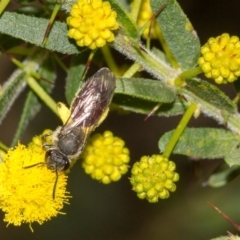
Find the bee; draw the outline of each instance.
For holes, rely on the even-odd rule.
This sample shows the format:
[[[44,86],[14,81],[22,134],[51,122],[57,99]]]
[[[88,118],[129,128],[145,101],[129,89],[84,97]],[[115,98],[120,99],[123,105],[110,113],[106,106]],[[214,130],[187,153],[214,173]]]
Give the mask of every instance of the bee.
[[[43,147],[46,151],[45,157],[45,161],[47,168],[56,172],[56,173],[67,170],[70,166],[72,160],[78,158],[84,149],[87,140],[92,131],[104,120],[107,115],[109,106],[111,102],[116,86],[116,79],[112,72],[107,68],[102,68],[86,81],[84,85],[77,93],[71,104],[69,117],[64,125],[59,127],[52,133],[43,135]],[[45,140],[50,135],[52,135],[52,144],[47,143]]]

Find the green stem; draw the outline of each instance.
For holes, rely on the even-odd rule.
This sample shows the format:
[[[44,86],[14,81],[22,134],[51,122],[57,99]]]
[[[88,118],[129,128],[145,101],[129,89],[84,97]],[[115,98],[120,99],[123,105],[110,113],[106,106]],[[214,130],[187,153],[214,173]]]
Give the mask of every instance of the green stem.
[[[57,14],[60,9],[61,5],[57,3],[56,5],[55,3],[55,5],[50,18],[45,32],[44,37],[42,42],[43,46],[47,43],[47,38],[49,34],[53,24],[54,20],[55,19]]]
[[[41,80],[41,75],[38,74],[38,73],[31,71],[28,72],[27,70],[26,72],[25,65],[23,64],[15,58],[11,57],[12,62],[18,67],[31,76],[39,80]]]
[[[192,78],[199,74],[203,72],[200,66],[197,67],[192,69],[191,69],[187,71],[181,73],[180,76],[181,78],[188,79]]]
[[[82,74],[81,79],[85,79],[85,77],[87,73],[91,62],[97,50],[98,49],[95,49],[91,51],[86,64],[84,70]]]
[[[163,153],[163,156],[167,158],[169,158],[169,157],[173,150],[181,135],[194,113],[197,107],[194,103],[191,103],[188,107],[187,111],[186,111],[178,125],[174,132]]]
[[[30,87],[45,104],[58,116],[58,113],[56,107],[56,103],[49,95],[37,82],[34,78],[38,79],[39,80],[41,79],[41,75],[38,74],[32,71],[26,71],[24,66],[21,62],[14,58],[11,58],[12,62],[18,66],[21,69],[26,72],[27,76],[26,77],[26,81]]]
[[[56,61],[63,70],[67,73],[68,72],[68,68],[67,67],[59,57],[56,53],[53,53],[53,56]]]
[[[160,27],[157,24],[155,29],[157,36],[157,37],[159,41],[160,42],[165,54],[166,54],[167,57],[169,61],[173,67],[174,68],[176,69],[179,68],[179,64],[177,62],[168,46],[168,45],[162,35]]]
[[[7,51],[8,54],[16,54],[24,56],[29,56],[31,53],[32,55],[33,49],[32,47],[28,48],[26,48],[17,46],[12,48],[11,48],[8,50]]]
[[[132,18],[134,22],[137,22],[138,17],[141,5],[141,2],[143,1],[139,0],[134,0],[132,3],[131,12],[131,14],[130,12]]]
[[[112,71],[114,72],[116,76],[120,76],[121,75],[119,71],[118,65],[116,63],[108,46],[109,45],[106,45],[101,48],[102,53],[104,56],[104,58],[108,66],[111,70]]]
[[[128,69],[122,76],[122,77],[126,78],[130,78],[142,67],[137,63],[135,61],[135,63],[131,65]]]
[[[9,0],[3,0],[1,1],[0,2],[0,14],[2,14],[2,13],[5,9],[9,3],[11,1]]]
[[[5,152],[9,151],[8,150],[8,147],[4,144],[1,142],[0,143],[0,149],[4,151]]]
[[[239,92],[233,100],[232,100],[234,104],[235,102],[236,106],[240,101],[240,96]]]
[[[191,69],[187,71],[183,72],[176,78],[174,82],[176,84],[174,85],[181,86],[185,83],[184,80],[185,79],[189,79],[194,77],[203,72],[201,68],[201,67],[198,66],[198,67]]]
[[[58,116],[59,116],[57,110],[56,105],[57,107],[56,103],[48,94],[37,82],[33,77],[29,75],[29,76],[26,77],[26,81],[30,87],[44,103]]]

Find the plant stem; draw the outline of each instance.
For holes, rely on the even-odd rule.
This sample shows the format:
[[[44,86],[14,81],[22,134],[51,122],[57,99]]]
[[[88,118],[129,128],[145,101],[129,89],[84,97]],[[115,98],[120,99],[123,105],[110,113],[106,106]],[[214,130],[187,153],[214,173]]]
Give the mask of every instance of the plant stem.
[[[0,2],[0,14],[2,14],[2,13],[5,9],[9,3],[11,1],[9,0],[3,0],[1,1]]]
[[[26,77],[26,81],[30,87],[44,103],[58,116],[59,116],[57,111],[56,104],[56,103],[48,94],[37,82],[33,77],[29,75],[29,76]]]
[[[45,104],[58,116],[58,113],[56,107],[56,103],[50,96],[37,82],[34,78],[38,79],[39,80],[41,79],[41,75],[38,74],[32,71],[27,71],[25,68],[24,64],[23,64],[15,58],[11,57],[12,62],[18,66],[21,69],[26,72],[26,81],[30,87]]]
[[[188,107],[187,111],[186,111],[178,125],[174,132],[163,153],[163,156],[167,158],[169,158],[170,155],[179,139],[182,133],[186,127],[187,125],[194,113],[197,108],[197,106],[193,103],[191,103]]]
[[[122,77],[126,78],[130,78],[142,67],[137,63],[135,61],[135,63],[131,65],[128,69],[122,76]]]
[[[1,142],[0,143],[0,149],[4,151],[5,152],[9,151],[8,150],[8,147],[4,144]]]
[[[67,73],[68,72],[68,68],[67,67],[59,57],[56,53],[53,53],[53,56],[56,61],[61,68]]]
[[[143,1],[139,0],[134,0],[132,3],[131,12],[131,14],[130,12],[132,18],[134,22],[137,22],[137,19],[139,14],[141,3]]]
[[[33,47],[27,48],[25,48],[21,46],[15,46],[17,47],[13,47],[8,50],[7,51],[8,54],[16,54],[24,56],[30,56],[28,55],[32,54],[33,50]]]
[[[109,45],[106,45],[101,48],[102,53],[104,56],[104,58],[108,66],[111,70],[111,71],[115,73],[116,76],[120,76],[121,75],[119,71],[118,65],[116,63],[108,46]]]
[[[55,3],[55,5],[50,18],[45,32],[42,43],[43,45],[44,46],[47,42],[47,38],[49,34],[52,27],[54,21],[58,12],[60,9],[61,5],[57,3],[56,5]]]
[[[187,71],[183,72],[176,78],[174,82],[175,82],[175,85],[180,86],[184,85],[185,84],[184,79],[190,79],[194,77],[203,72],[201,68],[198,65],[198,67],[191,69]]]
[[[25,68],[24,64],[16,59],[17,58],[11,57],[12,62],[18,67],[28,74],[35,78],[39,80],[41,80],[41,75],[38,74],[38,73],[31,71],[27,71]]]
[[[156,26],[155,30],[159,41],[161,44],[165,54],[166,54],[167,57],[169,61],[173,67],[174,68],[179,68],[179,66],[173,55],[166,42],[162,35],[161,31],[159,26]]]

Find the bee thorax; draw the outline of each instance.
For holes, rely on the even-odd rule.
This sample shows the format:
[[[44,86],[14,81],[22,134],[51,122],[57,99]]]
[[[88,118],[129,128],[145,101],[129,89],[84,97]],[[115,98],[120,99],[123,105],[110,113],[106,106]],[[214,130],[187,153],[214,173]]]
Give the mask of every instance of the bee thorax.
[[[81,128],[78,128],[76,127],[71,129],[66,133],[62,133],[61,131],[58,137],[59,138],[58,141],[57,145],[61,152],[68,156],[74,155],[78,153],[84,146],[84,142],[85,136]]]

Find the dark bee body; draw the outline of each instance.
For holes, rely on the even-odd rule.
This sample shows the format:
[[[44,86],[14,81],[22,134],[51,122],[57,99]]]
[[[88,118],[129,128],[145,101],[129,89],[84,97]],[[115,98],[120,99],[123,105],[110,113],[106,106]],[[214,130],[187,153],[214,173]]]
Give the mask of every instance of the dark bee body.
[[[60,171],[68,169],[72,159],[76,159],[82,152],[85,146],[87,138],[90,134],[101,122],[102,118],[106,115],[113,96],[116,85],[116,81],[114,75],[107,68],[103,68],[86,81],[86,82],[82,89],[77,94],[71,105],[70,111],[70,115],[66,123],[62,127],[58,127],[53,133],[53,145],[43,144],[43,147],[47,150],[45,158],[48,168],[55,171]]]
[[[79,128],[75,127],[67,132],[65,135],[60,133],[58,136],[58,140],[57,145],[58,147],[65,155],[70,156],[74,155],[79,152],[79,148],[81,148],[82,147],[85,140],[84,132],[83,132],[81,128]]]

